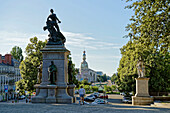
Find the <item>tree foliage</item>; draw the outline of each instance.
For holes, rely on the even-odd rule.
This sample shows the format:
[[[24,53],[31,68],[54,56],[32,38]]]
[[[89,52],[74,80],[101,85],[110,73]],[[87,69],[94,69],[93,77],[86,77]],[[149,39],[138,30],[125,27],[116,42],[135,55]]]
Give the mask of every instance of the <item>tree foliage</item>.
[[[101,82],[99,81],[104,82],[105,82],[109,79],[110,81],[110,77],[105,74],[101,76],[98,76],[98,80],[97,81]]]
[[[27,46],[25,52],[27,56],[26,56],[25,60],[22,61],[20,65],[20,72],[23,79],[22,79],[16,83],[17,88],[21,90],[20,86],[21,88],[21,85],[23,89],[31,92],[35,90],[34,85],[36,84],[37,80],[38,68],[36,67],[39,67],[40,63],[41,61],[42,63],[42,52],[40,52],[40,49],[44,48],[46,43],[46,41],[44,42],[37,39],[39,38],[35,37],[34,38],[30,38],[30,42]]]
[[[14,59],[15,59],[21,62],[23,60],[22,49],[18,46],[14,46],[10,52]]]
[[[130,38],[130,39],[127,44],[122,47],[121,50],[122,57],[120,61],[118,70],[119,82],[119,87],[121,87],[123,91],[128,91],[132,90],[135,85],[134,79],[137,75],[136,65],[139,58],[141,57],[143,60],[145,64],[146,72],[146,76],[150,78],[149,83],[149,87],[150,91],[154,91],[156,92],[163,91],[167,91],[167,88],[170,87],[170,75],[169,77],[170,69],[170,32],[169,11],[170,7],[169,5],[170,1],[168,0],[135,0],[132,4],[126,7],[127,8],[132,9],[134,10],[134,14],[131,18],[131,23],[127,25],[126,29],[130,33],[126,36]],[[126,87],[131,85],[132,89],[126,88]],[[127,0],[127,2],[128,2],[132,0]],[[122,88],[124,87],[125,89]]]

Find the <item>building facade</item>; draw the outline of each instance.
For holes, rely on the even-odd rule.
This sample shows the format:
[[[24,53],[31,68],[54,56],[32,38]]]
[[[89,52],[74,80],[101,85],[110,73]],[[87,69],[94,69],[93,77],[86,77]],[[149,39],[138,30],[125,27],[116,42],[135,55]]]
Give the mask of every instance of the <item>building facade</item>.
[[[4,56],[3,57],[0,53],[0,100],[1,102],[3,96],[3,99],[9,99],[14,97],[15,87],[15,82],[21,79],[20,70],[19,68],[20,62],[15,59],[14,60],[11,54],[7,54]],[[6,86],[8,90],[5,90],[5,88]]]
[[[87,80],[89,82],[96,82],[97,80],[97,76],[96,71],[93,70],[88,67],[88,64],[86,60],[86,53],[84,50],[83,55],[83,62],[82,60],[81,65],[79,70],[79,74],[77,76],[78,81]]]

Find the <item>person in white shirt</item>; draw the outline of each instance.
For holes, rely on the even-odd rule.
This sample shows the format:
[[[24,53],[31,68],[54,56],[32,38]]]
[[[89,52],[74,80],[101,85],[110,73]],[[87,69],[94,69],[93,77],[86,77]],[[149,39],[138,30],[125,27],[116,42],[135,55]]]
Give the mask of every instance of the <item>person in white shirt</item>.
[[[79,90],[79,94],[81,99],[81,103],[82,103],[82,101],[84,106],[84,102],[85,90],[82,85]]]

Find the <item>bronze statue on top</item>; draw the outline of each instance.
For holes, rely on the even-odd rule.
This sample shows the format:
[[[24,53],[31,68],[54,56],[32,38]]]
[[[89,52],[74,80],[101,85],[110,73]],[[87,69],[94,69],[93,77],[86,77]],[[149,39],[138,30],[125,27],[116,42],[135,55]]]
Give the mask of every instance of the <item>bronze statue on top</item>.
[[[43,27],[44,30],[48,29],[48,30],[50,34],[48,35],[49,37],[47,44],[48,45],[64,45],[64,44],[66,40],[62,33],[61,33],[59,28],[58,23],[61,23],[61,21],[57,18],[56,13],[55,15],[53,9],[50,10],[51,14],[48,16],[46,24],[48,26]]]

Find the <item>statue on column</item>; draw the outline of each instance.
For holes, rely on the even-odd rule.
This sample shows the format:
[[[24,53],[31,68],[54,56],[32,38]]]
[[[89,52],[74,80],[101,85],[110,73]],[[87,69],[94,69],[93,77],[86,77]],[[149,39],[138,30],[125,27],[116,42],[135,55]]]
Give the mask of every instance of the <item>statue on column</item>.
[[[145,76],[145,67],[144,63],[141,58],[140,58],[138,62],[137,61],[137,66],[136,64],[138,74],[138,78],[141,78]]]
[[[57,70],[56,66],[55,66],[53,61],[51,61],[51,64],[48,68],[49,76],[48,80],[52,83],[49,84],[55,84],[55,83],[57,79],[56,75],[57,77]]]
[[[40,62],[40,64],[38,68],[37,81],[38,84],[40,84],[42,80],[42,62]]]
[[[69,60],[68,69],[68,80],[69,84],[73,84],[73,75],[72,62],[73,61]]]
[[[50,34],[48,35],[49,37],[47,44],[48,45],[64,45],[64,44],[66,40],[62,33],[61,33],[59,28],[58,23],[61,23],[61,21],[57,18],[56,13],[55,15],[53,9],[50,10],[51,13],[48,17],[47,19],[46,26],[43,27],[44,31],[47,29],[48,30]]]

